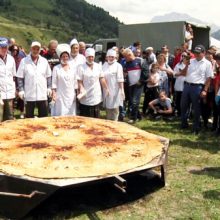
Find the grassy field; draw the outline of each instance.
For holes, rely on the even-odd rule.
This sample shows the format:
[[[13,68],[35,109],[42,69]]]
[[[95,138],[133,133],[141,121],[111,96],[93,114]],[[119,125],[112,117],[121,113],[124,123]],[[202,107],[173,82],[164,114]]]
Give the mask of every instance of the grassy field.
[[[141,219],[152,220],[162,219],[167,220],[171,219],[216,220],[220,219],[220,137],[214,136],[211,132],[203,131],[197,136],[193,135],[189,130],[179,131],[179,122],[175,121],[167,122],[162,120],[154,121],[145,119],[134,125],[144,130],[166,137],[170,139],[168,172],[166,186],[162,187],[158,177],[149,173],[141,176],[131,177],[127,180],[128,184],[128,190],[127,194],[121,193],[109,183],[102,183],[75,189],[71,189],[61,190],[47,200],[36,209],[30,213],[27,219],[75,219],[84,220],[88,219],[93,220],[103,219],[110,220],[137,220]]]

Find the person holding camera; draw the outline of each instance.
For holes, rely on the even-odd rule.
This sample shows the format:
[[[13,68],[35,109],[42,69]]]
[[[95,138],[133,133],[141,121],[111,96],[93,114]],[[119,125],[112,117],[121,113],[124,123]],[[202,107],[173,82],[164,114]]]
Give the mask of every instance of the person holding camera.
[[[186,76],[181,101],[181,128],[183,129],[188,127],[188,121],[187,123],[188,115],[188,108],[191,102],[194,112],[193,132],[198,135],[200,128],[201,103],[201,98],[204,99],[207,95],[208,90],[210,85],[211,78],[213,78],[213,71],[211,63],[205,58],[205,47],[202,45],[197,45],[194,50],[195,55],[195,59],[191,59],[188,63],[187,61],[185,68],[182,70],[182,74]]]

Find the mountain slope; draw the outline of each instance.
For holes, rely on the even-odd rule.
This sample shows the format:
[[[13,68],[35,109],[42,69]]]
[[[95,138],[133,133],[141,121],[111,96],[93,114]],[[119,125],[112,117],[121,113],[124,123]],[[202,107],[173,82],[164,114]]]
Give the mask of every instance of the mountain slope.
[[[55,38],[61,42],[67,42],[74,37],[87,42],[92,42],[98,38],[105,38],[116,37],[119,20],[109,15],[109,13],[98,7],[91,5],[83,0],[16,0],[0,0],[0,17],[1,21],[0,26],[0,36],[14,37],[18,42],[28,48],[32,40],[38,40],[44,44],[47,44],[49,40]]]

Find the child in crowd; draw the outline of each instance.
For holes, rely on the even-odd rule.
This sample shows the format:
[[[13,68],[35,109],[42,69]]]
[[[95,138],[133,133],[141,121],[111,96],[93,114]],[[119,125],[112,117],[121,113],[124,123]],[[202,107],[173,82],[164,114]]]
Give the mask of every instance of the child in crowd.
[[[168,98],[165,91],[160,91],[159,96],[160,97],[154,100],[149,103],[149,107],[154,110],[153,117],[156,119],[158,119],[162,117],[166,119],[170,119],[170,116],[172,116],[173,111],[170,98]]]
[[[150,101],[151,101],[158,98],[159,94],[159,84],[160,76],[158,72],[159,70],[159,65],[157,64],[152,64],[150,68],[150,72],[146,81],[146,85],[144,101],[143,106],[143,114],[146,114],[146,111],[148,107]]]

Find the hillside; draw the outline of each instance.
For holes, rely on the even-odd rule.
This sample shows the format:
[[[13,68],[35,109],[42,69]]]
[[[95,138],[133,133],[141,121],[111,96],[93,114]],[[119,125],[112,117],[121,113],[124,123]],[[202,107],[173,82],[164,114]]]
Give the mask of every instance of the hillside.
[[[32,40],[37,40],[46,45],[50,39],[56,39],[61,42],[67,42],[74,37],[87,42],[92,42],[98,38],[107,38],[116,37],[117,35],[119,20],[109,15],[109,13],[100,8],[90,4],[83,0],[10,0],[0,0],[0,17],[1,21],[0,26],[0,36],[13,37],[17,40],[17,42],[27,48]]]

